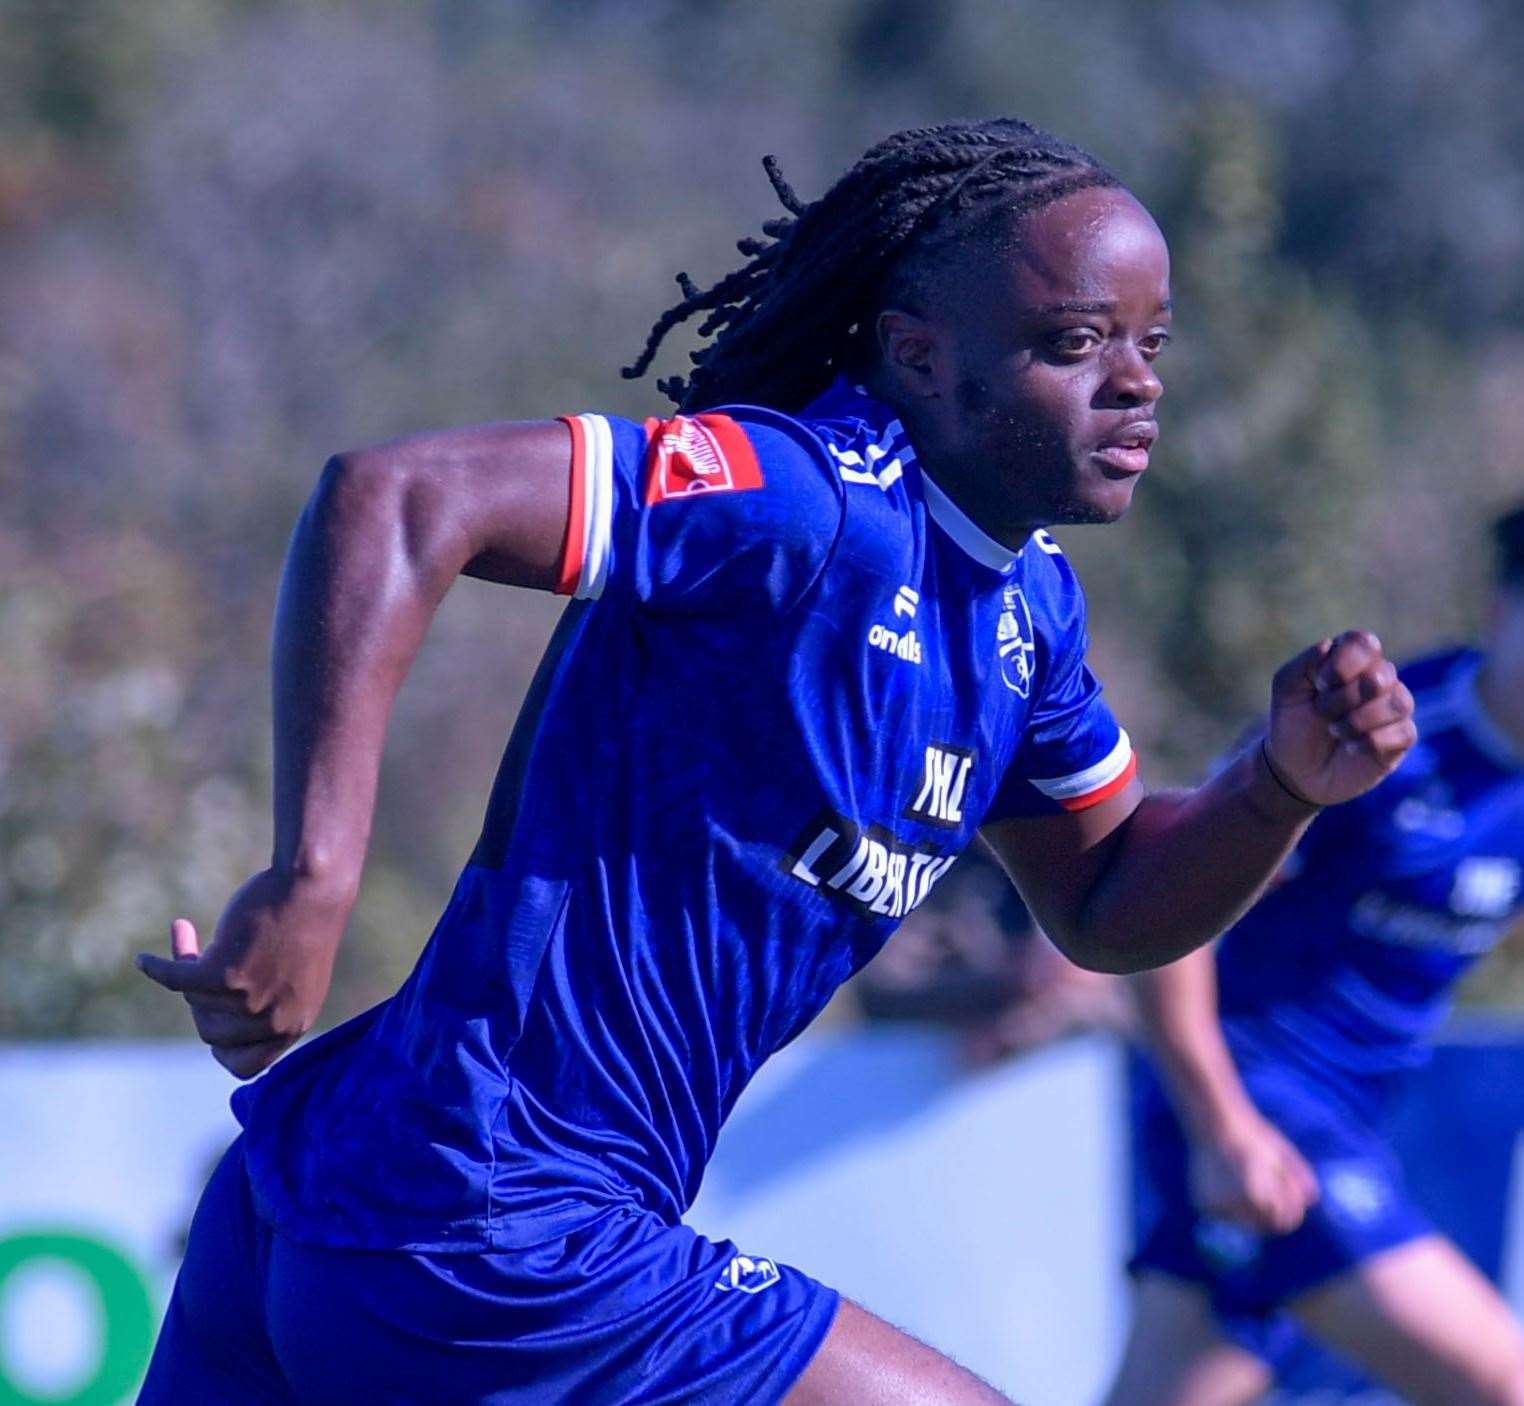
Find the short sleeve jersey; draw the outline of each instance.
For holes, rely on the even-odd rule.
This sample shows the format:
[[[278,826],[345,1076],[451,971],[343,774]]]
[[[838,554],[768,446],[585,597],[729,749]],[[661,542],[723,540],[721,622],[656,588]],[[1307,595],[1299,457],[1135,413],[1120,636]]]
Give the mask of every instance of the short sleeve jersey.
[[[1421,739],[1389,780],[1355,801],[1328,811],[1311,826],[1278,884],[1224,939],[1217,953],[1221,1011],[1230,1043],[1240,1060],[1304,1068],[1362,1103],[1380,1095],[1386,1076],[1424,1059],[1428,1040],[1449,1011],[1454,984],[1471,964],[1498,941],[1524,905],[1524,756],[1489,719],[1476,696],[1479,655],[1462,649],[1420,659],[1399,670],[1414,696]]]
[[[326,1244],[427,1249],[534,1244],[613,1204],[631,1202],[675,1221],[691,1201],[723,1120],[759,1063],[797,1034],[921,901],[984,821],[1082,809],[1118,792],[1135,772],[1132,752],[1086,664],[1084,596],[1059,547],[1041,532],[1015,552],[986,536],[924,473],[898,420],[862,391],[841,382],[796,418],[749,406],[638,423],[599,415],[571,416],[572,494],[561,587],[571,597],[509,742],[480,842],[416,968],[396,997],[290,1055],[234,1101],[246,1128],[255,1195],[265,1215],[297,1237]]]

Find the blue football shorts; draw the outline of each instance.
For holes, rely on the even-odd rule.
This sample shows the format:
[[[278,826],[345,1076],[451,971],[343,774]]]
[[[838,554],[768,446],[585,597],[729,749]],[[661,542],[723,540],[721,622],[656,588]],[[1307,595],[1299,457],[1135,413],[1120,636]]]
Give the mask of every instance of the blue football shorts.
[[[1317,1176],[1321,1194],[1297,1230],[1283,1236],[1263,1235],[1236,1223],[1200,1216],[1189,1198],[1188,1144],[1154,1070],[1142,1060],[1133,1061],[1131,1127],[1136,1251],[1128,1266],[1131,1273],[1153,1271],[1203,1286],[1224,1336],[1279,1369],[1306,1346],[1307,1336],[1286,1307],[1289,1301],[1353,1269],[1372,1256],[1433,1232],[1433,1224],[1411,1200],[1396,1153],[1377,1131],[1312,1091],[1306,1080],[1281,1069],[1240,1071],[1256,1107],[1303,1153]]]
[[[390,1406],[538,1406],[610,1403],[772,1403],[781,1400],[821,1344],[834,1317],[839,1296],[794,1269],[742,1253],[631,1205],[600,1211],[566,1237],[512,1252],[427,1253],[319,1248],[296,1243],[261,1220],[253,1207],[240,1140],[224,1156],[198,1205],[182,1265],[138,1406]]]

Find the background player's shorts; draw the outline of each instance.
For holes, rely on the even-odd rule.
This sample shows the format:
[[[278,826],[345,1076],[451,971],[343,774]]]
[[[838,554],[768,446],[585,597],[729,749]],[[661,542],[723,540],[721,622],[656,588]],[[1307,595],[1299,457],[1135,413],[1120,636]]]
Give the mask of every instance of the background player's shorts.
[[[822,1342],[837,1308],[838,1295],[788,1267],[745,1256],[631,1206],[603,1212],[569,1236],[515,1252],[440,1254],[322,1249],[300,1245],[271,1230],[253,1211],[240,1141],[224,1157],[198,1206],[187,1251],[139,1406],[287,1406],[302,1404],[549,1406],[553,1403],[774,1403],[784,1396]]]
[[[1262,1235],[1236,1223],[1199,1216],[1189,1198],[1187,1142],[1155,1072],[1142,1060],[1134,1060],[1132,1083],[1132,1159],[1137,1250],[1129,1265],[1130,1272],[1153,1271],[1204,1286],[1224,1335],[1279,1369],[1304,1345],[1305,1333],[1283,1306],[1294,1298],[1350,1270],[1377,1254],[1432,1232],[1435,1228],[1409,1197],[1401,1167],[1390,1145],[1367,1125],[1309,1091],[1306,1082],[1281,1070],[1240,1070],[1255,1106],[1300,1149],[1318,1177],[1320,1196],[1296,1231],[1284,1236]]]

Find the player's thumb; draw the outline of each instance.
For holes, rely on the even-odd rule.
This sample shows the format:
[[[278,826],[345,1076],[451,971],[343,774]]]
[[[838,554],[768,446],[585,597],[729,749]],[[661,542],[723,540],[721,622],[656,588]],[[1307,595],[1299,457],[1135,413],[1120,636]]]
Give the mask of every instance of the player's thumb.
[[[175,959],[179,960],[199,958],[200,954],[197,934],[193,923],[185,918],[177,918],[172,922],[170,931],[172,952]]]

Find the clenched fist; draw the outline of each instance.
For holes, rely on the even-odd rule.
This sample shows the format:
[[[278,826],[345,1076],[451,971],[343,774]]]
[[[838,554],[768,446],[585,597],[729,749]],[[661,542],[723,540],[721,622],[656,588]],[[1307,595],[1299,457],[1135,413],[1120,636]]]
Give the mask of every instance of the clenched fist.
[[[1317,643],[1283,665],[1273,678],[1268,726],[1264,743],[1265,759],[1278,783],[1309,805],[1324,806],[1350,800],[1375,786],[1395,769],[1417,739],[1412,696],[1372,633],[1356,629]]]

